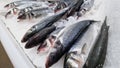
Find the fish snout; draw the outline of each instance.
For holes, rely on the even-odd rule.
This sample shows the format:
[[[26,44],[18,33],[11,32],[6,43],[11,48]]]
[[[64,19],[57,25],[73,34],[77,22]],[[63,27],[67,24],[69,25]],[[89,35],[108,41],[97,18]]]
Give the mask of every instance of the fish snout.
[[[27,18],[26,14],[25,13],[21,14],[23,13],[19,14],[20,15],[16,18],[22,20]]]

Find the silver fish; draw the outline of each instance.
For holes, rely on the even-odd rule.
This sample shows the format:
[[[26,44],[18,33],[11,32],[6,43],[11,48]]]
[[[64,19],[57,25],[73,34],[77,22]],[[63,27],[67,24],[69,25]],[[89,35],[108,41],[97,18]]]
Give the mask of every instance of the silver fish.
[[[27,8],[25,9],[20,12],[19,12],[17,20],[18,19],[23,19],[21,20],[26,19],[27,19],[27,15],[29,19],[34,17],[35,18],[40,17],[42,15],[52,12],[52,11],[53,10],[48,7],[40,7],[32,8],[31,6],[31,9]],[[25,11],[26,10],[28,11]]]
[[[96,41],[97,40],[100,33],[101,26],[101,22],[96,22],[92,24],[91,25],[88,29],[84,34],[84,35],[77,40],[73,46],[66,55],[64,64],[64,68],[83,68],[84,65],[87,59],[88,55],[90,51],[94,45]]]
[[[103,26],[102,24],[102,27],[101,32],[98,39],[95,44],[93,48],[89,54],[88,58],[83,68],[103,68],[104,62],[106,57],[107,49],[108,38],[108,34],[109,26],[107,26],[106,21],[105,19]]]

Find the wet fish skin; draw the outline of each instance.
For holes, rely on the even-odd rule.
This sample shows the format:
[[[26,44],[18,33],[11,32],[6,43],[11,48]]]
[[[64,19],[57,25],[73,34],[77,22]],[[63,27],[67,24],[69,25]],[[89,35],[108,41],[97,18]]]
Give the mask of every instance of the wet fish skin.
[[[21,41],[21,42],[25,42],[35,34],[45,28],[50,26],[60,19],[67,13],[70,8],[71,7],[68,7],[63,10],[59,12],[54,15],[48,17],[44,19],[37,24],[31,27],[25,34],[22,40]]]
[[[91,53],[90,53],[85,65],[84,66],[83,68],[103,68],[104,63],[106,55],[107,49],[108,38],[108,34],[109,26],[106,25],[106,19],[102,27],[100,36],[99,37],[97,41],[94,46],[93,50],[91,50]]]
[[[33,48],[31,47],[37,46],[37,44],[44,42],[48,35],[56,29],[56,26],[53,25],[53,26],[48,27],[40,31],[28,40],[28,41],[25,46],[26,49]]]
[[[65,29],[65,30],[62,35],[59,35],[59,36],[55,43],[53,48],[50,50],[52,50],[47,58],[46,65],[45,64],[46,68],[48,68],[58,61],[72,46],[72,45],[81,34],[84,30],[85,29],[91,24],[91,21],[86,20],[88,21],[83,21],[76,23],[73,25],[72,25]]]

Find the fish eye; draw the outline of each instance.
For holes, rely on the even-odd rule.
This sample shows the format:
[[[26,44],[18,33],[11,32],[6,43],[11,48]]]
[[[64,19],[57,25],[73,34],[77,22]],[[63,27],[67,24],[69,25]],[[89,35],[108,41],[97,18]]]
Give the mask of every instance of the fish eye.
[[[61,44],[60,40],[56,42],[56,44],[61,45]]]

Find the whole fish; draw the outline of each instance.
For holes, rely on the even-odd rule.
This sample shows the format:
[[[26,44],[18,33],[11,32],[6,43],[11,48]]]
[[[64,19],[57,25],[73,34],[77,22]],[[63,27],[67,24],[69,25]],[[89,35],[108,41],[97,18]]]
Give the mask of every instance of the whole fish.
[[[15,8],[16,7],[24,4],[35,3],[37,1],[24,1],[20,0],[22,1],[15,1],[5,5],[4,7],[7,8]]]
[[[86,63],[83,68],[103,68],[104,63],[106,56],[107,48],[108,38],[108,34],[109,26],[106,25],[106,19],[105,22],[102,27],[100,35],[94,46],[94,47],[91,51],[86,62]]]
[[[91,24],[87,31],[85,32],[83,36],[78,39],[73,45],[73,46],[66,55],[65,58],[64,64],[64,68],[83,68],[84,65],[87,59],[89,53],[91,49],[94,45],[95,41],[96,43],[96,38],[97,40],[100,33],[101,26],[101,22],[94,22],[96,23]]]
[[[40,43],[44,42],[44,41],[50,33],[54,31],[56,28],[54,25],[49,27],[48,27],[40,31],[29,39],[25,46],[25,48],[28,48],[26,49],[31,48],[38,45]]]
[[[63,33],[60,34],[56,40],[53,47],[50,52],[50,53],[47,58],[45,66],[47,67],[45,68],[48,68],[58,61],[72,46],[72,45],[83,32],[92,22],[93,21],[86,20],[85,21],[81,21],[74,24],[65,28],[63,32]]]
[[[76,4],[76,5],[73,6],[69,12],[68,16],[70,16],[74,14],[74,13],[79,11],[81,6],[84,2],[84,0],[78,0]]]
[[[39,17],[44,14],[46,14],[52,11],[49,7],[37,7],[39,8],[29,10],[25,12],[26,11],[22,11],[20,12],[18,17],[16,18],[19,19],[23,19],[21,20],[26,19],[27,19],[27,17],[28,15],[29,19],[35,17],[35,18]],[[29,9],[29,8],[28,7],[28,9]]]
[[[68,7],[64,9],[54,15],[48,17],[44,19],[37,24],[33,26],[27,31],[22,40],[22,42],[25,42],[35,34],[45,28],[50,26],[54,23],[59,20],[68,12],[71,7]]]

